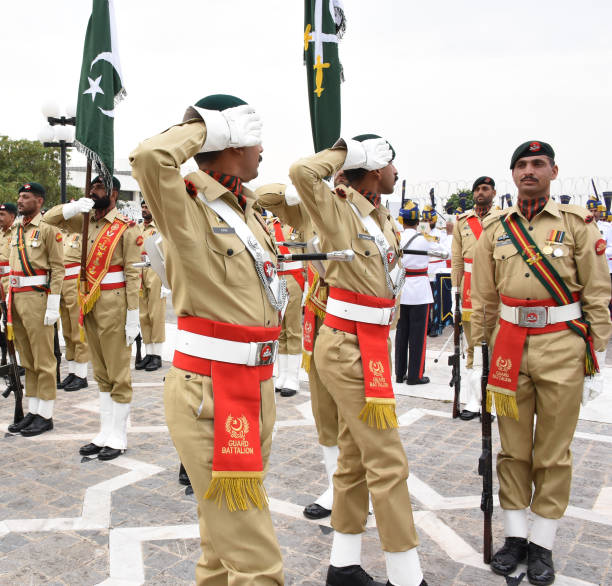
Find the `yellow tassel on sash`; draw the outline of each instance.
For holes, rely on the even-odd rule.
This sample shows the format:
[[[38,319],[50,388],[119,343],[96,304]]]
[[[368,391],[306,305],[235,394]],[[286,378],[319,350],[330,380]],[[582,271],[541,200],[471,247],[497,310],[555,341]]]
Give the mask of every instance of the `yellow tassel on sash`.
[[[312,353],[306,352],[308,351],[303,350],[302,353],[302,359],[301,366],[308,374],[310,370]]]
[[[380,429],[390,429],[398,427],[398,423],[395,408],[395,399],[378,399],[366,397],[366,403],[359,414],[359,419],[366,423],[370,427],[374,427]]]
[[[13,325],[11,324],[7,324],[7,339],[10,340],[14,340],[14,332]]]
[[[511,417],[518,421],[519,417],[518,407],[515,393],[509,394],[497,391],[492,391],[489,387],[487,391],[486,408],[488,412],[491,412],[493,397],[495,401],[495,408],[498,416],[504,416]]]
[[[260,510],[268,505],[268,497],[263,482],[262,473],[236,472],[217,472],[213,471],[213,477],[204,498],[216,500],[215,501],[220,509],[224,499],[230,512],[241,510],[245,511],[251,508],[253,503]],[[250,474],[255,474],[252,476],[247,476]]]

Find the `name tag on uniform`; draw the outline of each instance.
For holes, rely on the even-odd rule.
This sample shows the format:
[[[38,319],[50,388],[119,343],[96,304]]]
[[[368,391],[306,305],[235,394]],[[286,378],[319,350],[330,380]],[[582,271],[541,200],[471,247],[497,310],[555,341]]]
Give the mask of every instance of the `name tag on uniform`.
[[[510,236],[506,233],[505,233],[498,237],[496,244],[496,248],[498,246],[508,245],[506,244],[511,244]]]
[[[363,239],[371,241],[373,241],[375,240],[373,236],[368,234],[359,233],[358,236],[359,239]]]
[[[213,227],[213,233],[220,234],[235,234],[235,229],[232,227]]]

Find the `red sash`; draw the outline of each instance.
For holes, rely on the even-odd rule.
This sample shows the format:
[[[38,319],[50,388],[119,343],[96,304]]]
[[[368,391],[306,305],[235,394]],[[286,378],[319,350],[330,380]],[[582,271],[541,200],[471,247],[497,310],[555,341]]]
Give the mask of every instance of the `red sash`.
[[[263,483],[264,476],[261,449],[259,421],[260,417],[260,382],[272,378],[273,364],[262,366],[251,366],[214,361],[192,356],[175,350],[173,365],[178,368],[211,377],[214,397],[214,446],[212,480],[204,497],[216,500],[220,507],[224,498],[230,511],[249,509],[252,503],[261,510],[267,503],[267,497]],[[282,328],[251,327],[231,324],[191,316],[178,318],[178,329],[225,340],[244,342],[256,342],[276,340]]]
[[[327,298],[327,292],[325,284],[322,287],[320,277],[317,271],[308,262],[307,274],[309,286],[304,307],[302,347],[302,366],[308,373],[310,369],[310,364],[314,347],[314,341],[316,333],[316,317],[325,318],[325,310]]]
[[[391,375],[391,368],[387,344],[389,333],[390,325],[379,325],[343,319],[327,313],[325,319],[324,324],[328,326],[357,336],[362,360],[366,403],[359,416],[364,421],[370,426],[384,429],[398,426],[395,410],[395,403]],[[330,287],[330,297],[345,302],[377,308],[391,308],[395,306],[395,300],[375,297],[337,288]]]
[[[462,319],[469,322],[472,310],[471,289],[471,272],[464,271],[463,276],[462,299]],[[473,264],[473,259],[471,258],[464,258],[464,264]]]

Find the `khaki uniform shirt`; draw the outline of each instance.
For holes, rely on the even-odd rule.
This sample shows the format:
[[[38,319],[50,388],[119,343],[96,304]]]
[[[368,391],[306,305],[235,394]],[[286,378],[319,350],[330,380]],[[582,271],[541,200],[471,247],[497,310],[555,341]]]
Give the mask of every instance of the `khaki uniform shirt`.
[[[468,218],[473,217],[479,218],[473,209],[467,212],[458,216],[453,231],[451,250],[452,259],[451,264],[451,282],[453,287],[461,287],[464,273],[464,259],[469,258],[473,259],[477,242],[477,240],[468,222]],[[480,219],[481,225],[491,213],[492,208]]]
[[[471,319],[473,340],[479,341],[485,337],[489,341],[498,318],[500,295],[529,300],[551,298],[550,293],[533,273],[510,240],[505,237],[506,233],[499,219],[508,214],[516,214],[521,223],[529,227],[529,234],[563,280],[571,293],[580,293],[583,315],[589,324],[595,351],[605,350],[612,331],[608,306],[611,290],[608,268],[603,254],[596,254],[596,241],[601,237],[594,223],[585,222],[589,212],[575,205],[558,204],[550,198],[543,210],[529,223],[516,206],[491,214],[484,222],[482,235],[476,247],[472,279],[472,293],[473,311]],[[563,250],[563,256],[558,257],[543,252],[552,229],[565,232],[562,244],[554,243],[551,248]],[[483,311],[486,316],[486,324],[483,318]]]
[[[82,233],[74,233],[64,232],[64,263],[69,264],[81,261],[81,251]]]
[[[24,228],[24,238],[27,256],[31,267],[35,270],[43,269],[50,271],[50,277],[49,284],[50,294],[59,295],[61,291],[64,274],[63,247],[63,237],[60,231],[44,222],[42,214],[38,213]],[[21,263],[18,246],[18,227],[22,224],[23,218],[19,218],[11,227],[11,237],[9,262],[12,271],[25,272]]]
[[[8,262],[10,254],[11,234],[11,227],[7,230],[0,230],[0,262]]]
[[[349,201],[355,205],[362,216],[371,215],[378,224],[395,255],[389,269],[393,269],[398,261],[399,247],[399,240],[388,210],[384,207],[376,208],[361,194],[350,187],[339,186],[334,193],[322,179],[333,175],[342,167],[346,157],[346,151],[343,147],[323,151],[311,157],[302,159],[293,164],[290,170],[290,177],[301,197],[303,205],[309,214],[321,241],[321,251],[351,249],[356,253],[352,262],[328,262],[325,280],[331,286],[390,300],[393,296],[387,285],[383,263],[378,248],[361,221],[350,207]]]
[[[178,316],[196,316],[223,322],[248,326],[278,327],[280,314],[270,304],[256,271],[253,258],[240,239],[216,213],[197,198],[188,195],[180,169],[181,164],[199,152],[206,138],[206,127],[202,121],[193,120],[172,127],[166,131],[141,143],[130,156],[133,175],[137,180],[166,244],[166,274],[172,290],[174,310]],[[255,237],[275,263],[276,257],[276,246],[261,215],[253,209],[254,199],[252,192],[246,189],[247,205],[244,213],[233,193],[201,170],[188,175],[186,179],[194,183],[200,194],[209,201],[221,198],[243,217]]]
[[[122,235],[113,252],[110,265],[122,265],[126,283],[127,310],[138,309],[139,305],[140,271],[133,264],[141,261],[140,250],[137,240],[140,232],[136,224],[124,217],[115,207],[103,217],[97,220],[91,212],[89,217],[88,240],[88,255],[92,245],[100,233],[104,230],[118,217],[129,225]],[[83,214],[78,214],[66,221],[63,215],[62,204],[54,207],[45,214],[43,221],[53,226],[58,226],[71,233],[82,233],[83,223]]]

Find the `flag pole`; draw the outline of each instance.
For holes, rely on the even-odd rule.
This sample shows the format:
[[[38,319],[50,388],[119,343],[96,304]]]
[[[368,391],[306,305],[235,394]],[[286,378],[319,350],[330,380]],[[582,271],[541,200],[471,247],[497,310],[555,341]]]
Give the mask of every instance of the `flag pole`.
[[[89,212],[84,212],[83,216],[82,241],[80,279],[80,290],[84,295],[88,292],[86,271],[88,244]],[[89,197],[91,186],[91,174],[92,166],[91,159],[87,157],[87,163],[85,185],[85,197]]]

